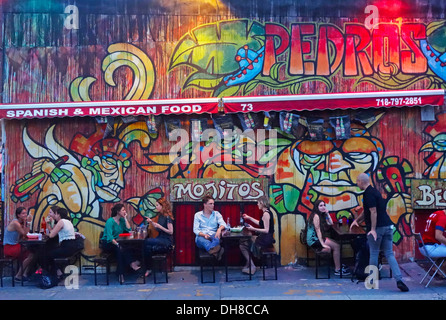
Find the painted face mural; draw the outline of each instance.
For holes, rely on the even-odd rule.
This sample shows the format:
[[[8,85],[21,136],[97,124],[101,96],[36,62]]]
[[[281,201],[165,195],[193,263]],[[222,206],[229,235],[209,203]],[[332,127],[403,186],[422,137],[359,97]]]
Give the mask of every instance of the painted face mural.
[[[360,173],[373,171],[377,166],[384,153],[381,141],[369,135],[365,127],[356,126],[352,127],[353,137],[347,140],[312,141],[305,138],[293,144],[291,155],[294,165],[297,169],[297,181],[302,181],[301,196],[302,205],[310,209],[316,200],[323,200],[328,206],[329,210],[338,212],[351,209],[359,205],[358,197],[362,192],[355,186],[356,178]],[[282,178],[278,178],[277,182],[283,182]]]

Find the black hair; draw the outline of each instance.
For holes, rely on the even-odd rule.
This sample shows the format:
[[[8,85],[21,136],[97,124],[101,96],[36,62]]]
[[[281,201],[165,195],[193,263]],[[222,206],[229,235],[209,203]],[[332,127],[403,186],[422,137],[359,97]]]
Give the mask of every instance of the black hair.
[[[60,207],[58,206],[51,206],[50,208],[51,210],[54,214],[57,213],[58,209],[60,209]]]
[[[67,209],[63,208],[58,208],[57,211],[57,215],[58,213],[61,219],[71,220]]]
[[[308,219],[307,220],[306,227],[307,229],[309,225],[314,225],[313,221],[316,214],[319,218],[319,226],[322,234],[325,239],[326,235],[325,237],[326,230],[330,229],[329,228],[328,225],[323,213],[319,211],[319,204],[323,202],[325,203],[325,201],[321,200],[317,200],[313,205],[313,209]]]
[[[18,220],[19,213],[20,214],[23,210],[27,210],[26,209],[25,207],[18,207],[15,212],[15,215]]]
[[[117,205],[113,206],[111,214],[111,217],[113,217],[117,216],[119,212],[124,206],[123,204],[115,204]]]

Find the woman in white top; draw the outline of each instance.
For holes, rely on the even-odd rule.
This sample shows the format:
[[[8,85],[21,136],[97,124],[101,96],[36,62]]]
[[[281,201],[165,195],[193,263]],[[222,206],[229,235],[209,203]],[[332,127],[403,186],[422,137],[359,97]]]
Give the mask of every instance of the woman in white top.
[[[54,263],[54,258],[63,258],[68,257],[74,254],[79,248],[78,244],[75,239],[75,233],[73,225],[69,219],[67,210],[63,208],[58,208],[56,213],[54,215],[55,225],[50,232],[49,237],[52,238],[58,236],[59,240],[59,246],[53,249],[47,253],[48,260],[47,261],[47,266],[50,272],[55,274],[56,272],[59,276],[63,273],[61,271],[56,269],[56,265]]]

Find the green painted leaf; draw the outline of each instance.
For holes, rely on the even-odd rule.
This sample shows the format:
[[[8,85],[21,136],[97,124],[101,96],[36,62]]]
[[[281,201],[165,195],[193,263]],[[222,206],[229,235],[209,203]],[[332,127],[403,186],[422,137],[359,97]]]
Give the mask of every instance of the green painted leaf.
[[[275,139],[266,139],[262,141],[258,142],[258,145],[271,146],[288,146],[292,144],[292,140],[287,139],[283,138],[277,138]]]
[[[201,72],[195,72],[197,73],[193,73],[185,82],[184,85],[184,89],[188,88],[189,87],[197,87],[201,89],[209,90],[211,89],[212,90],[216,88],[221,82],[223,78],[224,77],[217,77],[213,75]]]
[[[279,79],[279,75],[280,67],[286,63],[283,62],[277,62],[272,65],[270,72],[270,77],[274,80],[278,81]]]
[[[285,208],[286,208],[288,212],[293,212],[296,208],[300,198],[300,190],[295,187],[294,185],[286,184],[283,187],[284,202]]]
[[[259,162],[259,163],[264,164],[269,162],[277,156],[282,150],[286,148],[286,146],[282,146],[280,147],[274,148],[268,151],[260,157]]]
[[[255,80],[255,79],[248,82],[244,85],[243,94],[244,95],[246,95],[255,89],[259,83],[259,80]]]
[[[236,94],[240,88],[240,86],[235,86],[227,87],[224,85],[216,89],[213,94],[214,97],[219,97],[232,96],[236,95]]]
[[[235,56],[238,49],[247,44],[251,50],[259,50],[263,45],[259,39],[264,37],[264,26],[257,22],[253,22],[247,19],[240,20],[233,20],[211,23],[194,28],[191,32],[183,36],[178,43],[172,54],[169,67],[169,71],[181,65],[187,65],[203,72],[216,75],[225,75],[235,71],[240,67],[235,60]]]

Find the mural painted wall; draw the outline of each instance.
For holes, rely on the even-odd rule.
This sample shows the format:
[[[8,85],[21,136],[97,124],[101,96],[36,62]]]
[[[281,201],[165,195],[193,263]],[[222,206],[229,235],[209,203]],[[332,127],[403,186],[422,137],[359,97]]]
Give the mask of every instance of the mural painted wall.
[[[139,117],[117,117],[102,124],[94,118],[55,118],[39,120],[5,120],[5,187],[4,197],[8,221],[17,205],[29,206],[34,214],[33,225],[37,228],[51,205],[58,204],[69,209],[77,229],[89,238],[85,254],[87,258],[97,253],[97,239],[114,202],[124,202],[131,206],[135,225],[141,222],[143,216],[154,216],[154,200],[169,193],[169,181],[173,178],[267,178],[276,227],[276,238],[283,265],[292,262],[305,251],[297,238],[314,202],[323,198],[338,218],[350,216],[354,207],[362,203],[361,191],[354,184],[359,173],[367,172],[386,198],[388,211],[396,227],[394,235],[397,257],[404,260],[414,256],[413,229],[413,212],[410,199],[410,178],[444,178],[446,174],[444,160],[445,111],[443,106],[435,109],[435,121],[421,122],[419,106],[380,110],[343,110],[312,112],[293,112],[300,117],[295,131],[286,133],[280,123],[280,114],[270,115],[270,126],[279,133],[248,141],[235,134],[229,144],[216,140],[199,142],[197,149],[186,143],[177,159],[172,160],[168,155],[177,141],[168,141],[165,121],[175,120],[186,132],[191,132],[191,121],[198,119],[213,128],[215,116],[206,115]],[[219,15],[151,15],[79,13],[79,30],[63,27],[67,14],[3,12],[3,103],[11,103],[182,98],[218,96],[292,94],[445,88],[446,66],[444,33],[445,21],[414,18],[393,19],[383,16],[372,30],[356,17],[347,18],[331,17],[316,19],[292,16],[260,21],[247,14],[238,18],[229,8]],[[348,139],[336,139],[336,127],[330,126],[330,117],[346,116],[350,124]],[[316,140],[310,133],[310,118],[323,119],[322,137]],[[247,152],[239,153],[250,145],[266,148],[262,156],[252,163]],[[265,115],[251,113],[256,134],[262,128]],[[233,125],[242,129],[246,125],[237,115],[232,115]],[[272,167],[264,164],[271,158],[277,159]],[[217,162],[227,156],[233,163]],[[153,131],[149,120],[157,121]],[[181,212],[175,222],[181,224]],[[200,156],[208,150],[206,159]]]

